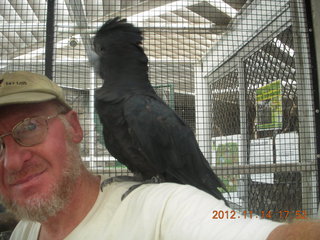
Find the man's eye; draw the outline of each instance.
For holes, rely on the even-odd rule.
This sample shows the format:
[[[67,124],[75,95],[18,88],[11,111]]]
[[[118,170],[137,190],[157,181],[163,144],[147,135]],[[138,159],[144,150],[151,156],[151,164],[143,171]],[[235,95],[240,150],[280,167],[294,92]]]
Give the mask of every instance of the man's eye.
[[[30,131],[32,131],[36,129],[37,128],[37,124],[33,123],[29,123],[29,124],[25,126],[25,130]]]

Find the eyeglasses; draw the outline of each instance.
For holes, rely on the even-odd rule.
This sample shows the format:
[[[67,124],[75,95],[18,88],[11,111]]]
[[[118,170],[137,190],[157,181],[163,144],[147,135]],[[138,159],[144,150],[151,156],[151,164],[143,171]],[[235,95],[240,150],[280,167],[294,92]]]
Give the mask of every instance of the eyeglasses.
[[[20,122],[15,125],[12,129],[12,131],[4,134],[0,135],[0,159],[4,158],[5,147],[3,139],[3,137],[11,135],[18,144],[22,146],[29,147],[39,144],[43,142],[47,134],[48,130],[48,120],[49,120],[58,116],[60,114],[56,114],[56,115],[46,117],[42,116],[37,117],[27,118]]]

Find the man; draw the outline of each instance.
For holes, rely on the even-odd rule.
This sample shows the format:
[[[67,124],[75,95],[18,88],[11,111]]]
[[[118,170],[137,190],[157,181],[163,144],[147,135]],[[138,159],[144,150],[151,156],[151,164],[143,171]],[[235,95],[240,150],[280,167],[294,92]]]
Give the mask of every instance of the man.
[[[191,186],[168,183],[142,185],[129,194],[123,201],[121,197],[135,182],[114,182],[100,189],[100,184],[106,178],[91,174],[82,164],[78,145],[84,136],[77,115],[66,102],[60,88],[44,76],[28,72],[4,73],[0,78],[1,83],[0,90],[0,197],[4,205],[21,219],[10,239],[28,240],[39,239],[53,240],[64,239],[165,239],[267,239],[286,239],[290,235],[300,240],[307,234],[314,234],[308,236],[308,240],[319,239],[319,222],[310,222],[294,225],[286,225],[257,218],[246,218],[230,209],[223,202]],[[221,211],[225,213],[235,213],[237,218],[213,218],[213,211]]]

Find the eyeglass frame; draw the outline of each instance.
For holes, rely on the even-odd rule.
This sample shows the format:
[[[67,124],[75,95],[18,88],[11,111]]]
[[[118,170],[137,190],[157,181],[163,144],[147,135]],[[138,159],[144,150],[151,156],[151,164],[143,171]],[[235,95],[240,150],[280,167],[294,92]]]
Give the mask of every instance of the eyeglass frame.
[[[34,144],[30,145],[28,144],[24,144],[20,142],[20,141],[16,139],[16,135],[14,135],[14,133],[15,129],[19,126],[24,122],[29,119],[42,118],[44,118],[46,125],[46,131],[48,131],[49,127],[48,121],[53,118],[57,117],[63,113],[57,113],[57,114],[46,117],[44,116],[39,116],[29,117],[22,120],[18,122],[18,123],[13,126],[11,131],[0,135],[0,145],[4,145],[3,146],[2,152],[3,151],[5,150],[3,138],[4,137],[11,135],[12,135],[13,138],[15,142],[21,146],[26,147],[31,147],[39,144],[42,143],[43,139],[41,142]],[[0,159],[2,155],[1,151],[1,147],[0,149]]]

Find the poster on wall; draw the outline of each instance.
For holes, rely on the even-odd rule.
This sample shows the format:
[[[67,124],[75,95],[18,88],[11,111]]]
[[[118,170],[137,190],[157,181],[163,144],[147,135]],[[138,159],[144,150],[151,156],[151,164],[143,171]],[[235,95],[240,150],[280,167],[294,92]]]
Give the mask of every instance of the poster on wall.
[[[282,128],[282,120],[283,116],[282,109],[282,97],[281,80],[278,80],[257,89],[256,92],[256,117],[257,115],[256,127],[258,131],[273,130]]]
[[[241,135],[232,135],[226,136],[216,137],[212,138],[212,153],[213,165],[216,166],[239,165],[240,140]],[[220,177],[229,192],[236,192],[238,187],[238,183],[239,177],[238,175],[226,175]]]

